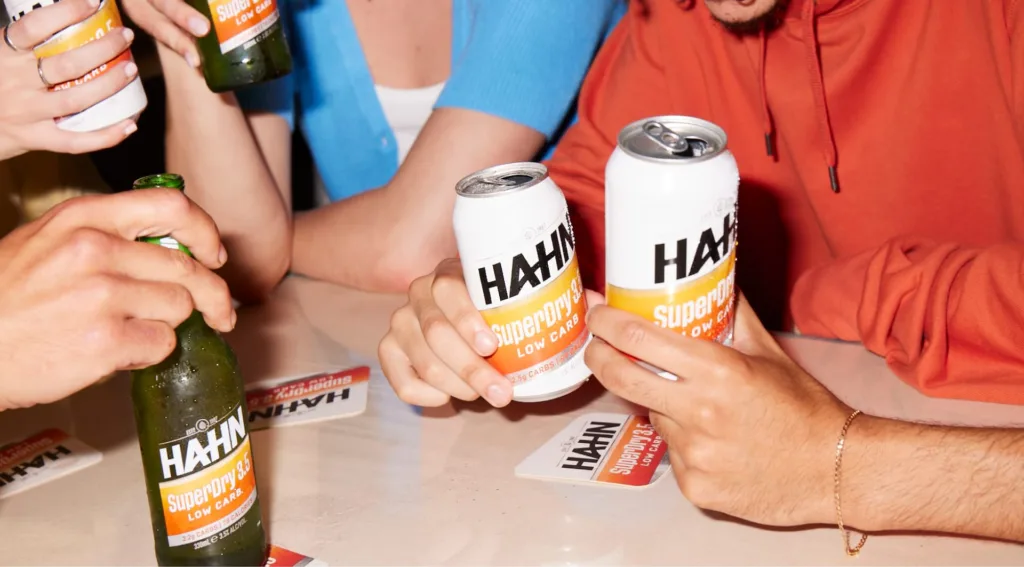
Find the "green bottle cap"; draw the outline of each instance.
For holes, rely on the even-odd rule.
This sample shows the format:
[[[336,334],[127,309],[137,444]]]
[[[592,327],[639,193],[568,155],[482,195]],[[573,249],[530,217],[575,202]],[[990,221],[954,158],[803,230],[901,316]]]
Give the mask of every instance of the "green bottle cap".
[[[185,188],[185,183],[184,179],[181,175],[170,173],[160,173],[162,174],[149,175],[136,180],[133,184],[133,190],[156,188],[168,188],[180,190],[184,192]],[[178,250],[192,257],[190,250],[175,239],[167,235],[156,237],[138,237],[138,241],[159,245],[169,249]]]

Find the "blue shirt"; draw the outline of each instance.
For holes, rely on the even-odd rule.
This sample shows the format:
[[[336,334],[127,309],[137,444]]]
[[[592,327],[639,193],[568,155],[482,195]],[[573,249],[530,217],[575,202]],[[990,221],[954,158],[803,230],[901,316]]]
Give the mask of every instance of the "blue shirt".
[[[453,107],[480,111],[533,128],[554,142],[569,114],[583,78],[600,41],[626,9],[623,0],[452,0],[452,70],[434,108]],[[332,202],[387,184],[398,170],[398,149],[395,137],[383,114],[355,27],[344,0],[285,0],[279,3],[294,62],[293,74],[240,91],[238,97],[243,109],[278,112],[294,127],[297,122],[307,142]]]

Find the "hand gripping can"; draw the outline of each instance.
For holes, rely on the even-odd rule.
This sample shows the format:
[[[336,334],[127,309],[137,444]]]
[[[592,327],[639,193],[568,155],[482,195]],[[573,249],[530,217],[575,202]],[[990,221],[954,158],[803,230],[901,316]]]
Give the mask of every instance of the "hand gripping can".
[[[148,100],[140,78],[136,76],[126,87],[104,100],[78,113],[56,119],[57,126],[64,131],[87,132],[105,128],[127,119],[136,120],[147,106]],[[37,58],[51,57],[77,48],[102,37],[115,28],[124,26],[115,0],[102,0],[98,10],[88,18],[61,31],[33,50]],[[79,86],[104,74],[121,62],[134,60],[130,50],[126,50],[114,59],[91,71],[82,77],[50,87],[49,91],[58,91]],[[4,0],[9,15],[14,22],[32,11],[55,3],[59,0]]]
[[[734,157],[726,148],[726,132],[708,121],[682,116],[662,116],[637,121],[623,128],[606,169],[606,293],[608,305],[633,313],[685,336],[731,344],[733,330],[739,172]]]
[[[553,399],[578,389],[591,373],[583,361],[583,352],[592,337],[585,324],[587,306],[575,252],[576,245],[565,199],[543,165],[534,163],[513,163],[486,169],[466,177],[457,184],[453,223],[466,281],[472,300],[497,338],[499,347],[488,361],[514,384],[513,399],[522,402],[535,402]]]

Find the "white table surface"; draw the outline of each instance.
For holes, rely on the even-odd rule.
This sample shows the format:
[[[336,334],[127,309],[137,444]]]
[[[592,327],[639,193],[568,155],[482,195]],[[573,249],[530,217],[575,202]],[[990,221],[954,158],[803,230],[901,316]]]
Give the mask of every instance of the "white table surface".
[[[372,377],[367,412],[355,418],[253,432],[258,479],[269,538],[273,543],[339,565],[401,564],[494,565],[664,565],[668,564],[767,565],[1024,565],[1024,546],[963,538],[913,534],[872,536],[860,558],[847,559],[834,526],[807,530],[766,529],[704,514],[683,499],[670,476],[643,490],[597,488],[516,478],[512,470],[524,458],[581,413],[631,411],[628,405],[607,393],[593,379],[580,391],[560,400],[537,405],[517,404],[498,412],[479,402],[421,412],[400,402],[379,374]],[[0,442],[15,440],[48,427],[60,427],[105,453],[100,464],[0,502],[0,564],[141,565],[154,563],[145,489],[132,416],[127,376],[119,376],[64,401],[31,409],[0,413]],[[289,278],[269,304],[240,312],[238,329],[229,336],[249,381],[318,372],[374,360],[376,345],[399,298],[366,294],[299,278]],[[1024,408],[927,399],[892,377],[881,360],[855,345],[784,336],[782,345],[805,367],[849,403],[874,414],[922,420],[981,425],[1024,425]]]

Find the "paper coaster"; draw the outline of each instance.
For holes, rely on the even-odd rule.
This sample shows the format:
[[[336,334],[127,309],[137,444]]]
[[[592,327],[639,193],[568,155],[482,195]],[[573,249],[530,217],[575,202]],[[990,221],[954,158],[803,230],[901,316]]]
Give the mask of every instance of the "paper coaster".
[[[290,378],[260,382],[254,385],[246,392],[250,429],[255,430],[356,416],[364,412],[367,404],[370,369],[367,365],[335,372],[312,375],[296,379]]]
[[[327,563],[271,544],[268,556],[265,566],[270,567],[327,567]]]
[[[52,481],[99,463],[102,459],[102,454],[59,429],[48,429],[22,440],[0,447],[0,500]]]
[[[516,467],[515,474],[521,477],[635,488],[648,486],[660,479],[669,468],[667,446],[656,432],[646,416],[596,413],[580,416]]]

